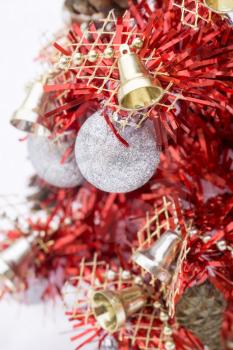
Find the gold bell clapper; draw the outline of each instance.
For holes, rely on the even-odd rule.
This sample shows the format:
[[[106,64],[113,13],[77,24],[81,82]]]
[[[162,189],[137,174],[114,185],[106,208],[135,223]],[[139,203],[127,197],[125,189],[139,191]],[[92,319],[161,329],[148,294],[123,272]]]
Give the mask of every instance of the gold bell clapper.
[[[136,286],[126,288],[121,291],[110,291],[112,290],[95,291],[92,296],[91,307],[96,320],[101,327],[109,333],[113,333],[119,330],[125,323],[128,318],[137,312],[146,305],[148,297],[147,293],[143,289],[142,287]]]
[[[142,250],[137,251],[132,257],[133,261],[141,267],[148,272],[154,277],[162,282],[166,283],[170,281],[171,275],[171,267],[174,261],[176,260],[181,243],[181,240],[177,233],[169,230],[167,231],[158,238],[156,242],[151,245],[148,249]]]
[[[145,108],[157,103],[162,97],[164,92],[158,81],[155,85],[152,78],[146,68],[141,61],[138,55],[132,52],[127,44],[120,45],[120,56],[118,60],[118,65],[120,77],[120,87],[118,93],[118,100],[119,104],[123,109],[130,110],[137,110]]]
[[[35,134],[41,136],[49,136],[50,132],[47,128],[38,121],[38,109],[44,93],[43,86],[43,82],[38,80],[33,83],[25,99],[20,107],[14,113],[11,119],[11,124],[16,128],[22,131]]]
[[[221,14],[224,14],[233,11],[233,0],[204,0],[205,4],[211,11]]]
[[[0,282],[11,290],[15,290],[16,288],[15,283],[14,285],[14,280],[21,265],[30,254],[32,249],[32,247],[35,243],[38,235],[37,233],[34,234],[27,237],[20,238],[14,242],[11,246],[7,248],[0,253]]]

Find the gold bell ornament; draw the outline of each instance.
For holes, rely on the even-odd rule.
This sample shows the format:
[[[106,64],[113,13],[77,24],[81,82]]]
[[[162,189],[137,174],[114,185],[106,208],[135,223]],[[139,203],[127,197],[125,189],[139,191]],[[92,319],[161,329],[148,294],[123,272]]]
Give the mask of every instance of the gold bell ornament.
[[[41,124],[38,120],[38,109],[44,93],[43,86],[43,81],[37,80],[32,84],[26,97],[21,106],[14,113],[11,119],[11,124],[16,128],[23,131],[41,136],[49,136],[50,132],[47,127]]]
[[[0,282],[11,290],[15,290],[16,286],[14,282],[15,277],[17,277],[19,269],[28,257],[30,255],[32,247],[35,243],[39,234],[35,233],[27,237],[20,238],[17,240],[9,247],[0,253]]]
[[[204,0],[205,4],[211,11],[221,14],[224,14],[233,11],[233,0]]]
[[[170,280],[171,276],[171,267],[176,258],[181,244],[181,240],[177,233],[169,230],[167,231],[158,238],[156,242],[151,245],[148,249],[142,250],[137,251],[132,257],[133,261],[156,278],[162,282],[166,283]]]
[[[143,289],[142,287],[136,286],[126,288],[121,291],[110,291],[112,290],[95,291],[92,296],[91,304],[92,310],[96,320],[101,327],[109,333],[113,333],[119,330],[126,322],[127,318],[139,311],[143,307],[146,305],[148,297],[147,293]]]
[[[131,52],[129,47],[126,43],[120,46],[120,56],[118,60],[118,65],[120,77],[120,87],[118,93],[118,100],[119,104],[123,109],[130,110],[137,110],[148,107],[152,105],[157,103],[162,97],[164,91],[158,82],[154,83],[152,78],[146,68],[141,61],[137,54]]]

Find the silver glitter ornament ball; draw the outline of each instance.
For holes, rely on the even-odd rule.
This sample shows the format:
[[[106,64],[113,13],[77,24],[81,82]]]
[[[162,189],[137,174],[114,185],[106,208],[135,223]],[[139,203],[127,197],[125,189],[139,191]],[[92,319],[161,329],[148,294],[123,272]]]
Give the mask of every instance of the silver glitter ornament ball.
[[[69,146],[71,145],[72,141],[68,135],[64,136],[61,136],[55,140],[44,137],[34,135],[30,135],[28,141],[28,148],[29,158],[39,177],[41,177],[43,180],[52,185],[61,188],[71,188],[81,184],[83,180],[83,178],[77,165],[75,158],[74,151],[70,154],[68,158],[62,164],[61,160]]]
[[[153,175],[159,163],[160,157],[160,152],[156,144],[154,128],[151,121],[146,121],[142,127],[137,129],[131,126],[127,126],[124,130],[120,131],[121,136],[128,142],[129,147],[124,146],[113,133],[103,117],[98,113],[96,113],[88,118],[80,130],[76,140],[75,151],[77,163],[82,174],[86,180],[96,187],[106,192],[119,193],[126,193],[138,189],[148,182]]]

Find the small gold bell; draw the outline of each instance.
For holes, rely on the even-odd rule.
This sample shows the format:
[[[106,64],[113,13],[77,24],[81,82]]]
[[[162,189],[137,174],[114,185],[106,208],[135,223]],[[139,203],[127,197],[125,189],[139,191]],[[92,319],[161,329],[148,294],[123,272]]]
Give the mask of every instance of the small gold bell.
[[[113,333],[119,330],[123,326],[126,321],[128,317],[132,315],[146,305],[147,299],[147,294],[141,287],[137,286],[132,286],[134,287],[126,288],[119,292],[109,290],[97,291],[93,293],[91,303],[93,312],[96,319],[100,326],[109,333]]]
[[[152,275],[158,279],[163,282],[168,282],[171,277],[170,269],[172,264],[176,258],[180,246],[181,240],[179,236],[175,232],[171,231],[167,231],[153,244],[149,248],[144,250],[138,251],[134,254],[132,258],[134,261],[136,263]]]
[[[120,76],[120,80],[121,84],[118,93],[118,100],[121,107],[128,110],[136,110],[148,107],[156,103],[160,100],[163,95],[163,90],[159,83],[154,84],[150,75],[136,54],[131,52],[128,45],[124,44],[120,46],[120,52],[121,54],[118,61],[118,65]]]
[[[37,234],[36,233],[28,237],[24,237],[17,240],[9,247],[0,253],[0,281],[10,289],[13,290],[15,289],[14,280],[17,274],[17,270],[21,267],[20,266],[25,260],[31,252],[32,246],[35,242],[37,238]]]
[[[17,111],[16,110],[11,119],[11,124],[18,129],[27,132],[39,135],[40,136],[50,136],[50,131],[46,127],[38,122],[38,112],[37,114],[38,107],[43,95],[43,85],[41,81],[35,81],[29,91],[24,101]]]
[[[212,11],[218,13],[227,13],[233,11],[233,0],[204,0],[205,5]]]

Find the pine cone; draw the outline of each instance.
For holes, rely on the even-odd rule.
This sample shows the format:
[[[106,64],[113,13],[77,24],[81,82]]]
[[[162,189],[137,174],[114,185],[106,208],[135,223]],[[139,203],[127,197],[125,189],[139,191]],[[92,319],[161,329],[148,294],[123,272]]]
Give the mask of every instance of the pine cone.
[[[65,9],[69,11],[71,16],[73,20],[80,22],[85,22],[96,19],[105,17],[111,9],[115,9],[117,16],[123,13],[126,8],[127,10],[128,4],[128,0],[66,0],[64,5]]]
[[[205,284],[188,289],[177,306],[176,313],[176,317],[180,325],[184,326],[200,339],[203,344],[209,346],[209,350],[219,350],[223,349],[221,339],[221,329],[223,320],[223,316],[226,305],[222,294],[208,282],[204,283]]]

